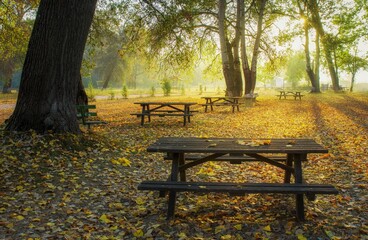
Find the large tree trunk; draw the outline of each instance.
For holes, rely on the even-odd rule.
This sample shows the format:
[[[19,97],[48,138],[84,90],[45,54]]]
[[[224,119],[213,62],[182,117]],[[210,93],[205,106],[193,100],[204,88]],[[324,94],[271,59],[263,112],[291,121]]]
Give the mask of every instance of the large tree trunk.
[[[81,65],[85,44],[95,9],[97,0],[41,0],[30,40],[26,57],[23,68],[18,98],[16,107],[6,127],[6,130],[25,131],[32,129],[38,132],[43,133],[48,131],[59,132],[66,132],[79,133],[80,131],[77,119],[75,106]]]
[[[218,5],[218,19],[219,33],[220,43],[221,53],[223,72],[225,80],[226,86],[226,96],[235,96],[235,93],[233,91],[233,76],[232,59],[231,46],[227,38],[226,29],[225,19],[226,5],[226,0],[219,0]]]
[[[245,78],[245,94],[253,94],[255,89],[256,84],[257,70],[258,60],[262,30],[263,21],[265,8],[267,1],[268,0],[260,0],[258,3],[258,12],[257,31],[255,41],[254,43],[252,59],[250,68],[249,70],[249,66],[243,65],[243,69]]]
[[[239,0],[237,4],[241,3],[243,6],[241,7],[242,11],[240,21],[240,25],[241,45],[241,56],[243,75],[244,73],[245,94],[247,94],[251,93],[251,88],[252,84],[251,73],[249,62],[246,50],[245,33],[245,28],[244,9],[244,0]]]
[[[232,46],[233,54],[234,60],[233,58],[234,74],[234,92],[236,97],[240,97],[242,95],[243,91],[243,81],[241,71],[240,59],[239,54],[239,50],[241,35],[241,19],[244,19],[244,0],[237,0],[237,17],[235,31],[235,38],[234,38]]]
[[[352,72],[351,83],[349,91],[352,92],[353,92],[353,89],[355,81],[356,72]]]
[[[314,92],[317,93],[321,93],[320,86],[320,50],[320,46],[319,41],[320,43],[320,38],[318,32],[316,32],[315,43],[316,50],[315,55],[314,74],[315,72],[315,88]]]
[[[333,87],[333,88],[335,92],[340,90],[339,81],[336,69],[335,69],[333,60],[332,56],[332,52],[331,39],[330,40],[328,34],[325,33],[322,23],[319,12],[319,8],[318,4],[316,0],[311,0],[308,2],[308,6],[311,12],[312,19],[312,23],[314,27],[320,36],[324,51],[327,64],[331,79]]]
[[[79,79],[80,79],[78,83],[77,91],[76,104],[79,105],[88,105],[88,97],[86,93],[85,88],[84,88],[81,75],[80,74]]]
[[[5,80],[4,83],[2,91],[2,93],[10,93],[10,89],[12,84],[12,77],[14,69],[14,59],[12,58],[10,58],[3,61],[0,61],[0,72],[3,76]]]
[[[305,54],[306,62],[306,71],[312,86],[312,88],[311,92],[314,93],[315,93],[318,86],[317,87],[316,81],[315,74],[312,68],[311,63],[310,53],[309,46],[309,24],[306,20],[303,27],[304,28],[305,40],[304,50]],[[303,17],[303,14],[300,15]]]

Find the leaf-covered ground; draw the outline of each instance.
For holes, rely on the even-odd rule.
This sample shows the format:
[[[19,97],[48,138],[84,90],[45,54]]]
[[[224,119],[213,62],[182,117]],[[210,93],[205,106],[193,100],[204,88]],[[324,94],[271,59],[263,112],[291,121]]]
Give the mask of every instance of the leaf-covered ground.
[[[302,101],[279,100],[273,95],[259,97],[257,104],[251,108],[242,108],[241,112],[232,114],[229,107],[216,108],[213,113],[205,113],[200,105],[196,106],[199,111],[187,126],[182,126],[182,118],[153,118],[151,123],[141,127],[139,119],[129,114],[139,110],[138,106],[133,104],[137,99],[97,101],[98,116],[108,122],[108,125],[94,126],[90,133],[84,128],[85,133],[79,136],[69,135],[38,135],[33,132],[23,133],[11,133],[3,131],[4,123],[0,129],[1,140],[0,157],[0,239],[7,239],[368,239],[368,96],[361,94],[325,94],[313,95],[307,94]],[[231,197],[224,194],[210,194],[178,193],[176,219],[169,221],[165,220],[167,203],[166,198],[159,198],[157,192],[137,191],[137,185],[143,180],[151,179],[162,180],[167,178],[171,163],[164,160],[162,154],[146,153],[145,148],[161,136],[202,136],[214,137],[279,138],[289,137],[314,139],[330,150],[329,154],[310,155],[304,166],[305,179],[312,183],[331,183],[339,189],[339,195],[319,195],[316,201],[306,201],[306,222],[295,222],[294,196],[271,194],[250,194],[243,197]],[[190,180],[249,182],[273,182],[282,181],[283,171],[261,163],[250,163],[238,165],[220,163],[198,166],[189,171]],[[0,119],[1,123],[11,114],[14,102],[0,102]],[[189,101],[204,102],[198,97],[147,98],[144,100]]]

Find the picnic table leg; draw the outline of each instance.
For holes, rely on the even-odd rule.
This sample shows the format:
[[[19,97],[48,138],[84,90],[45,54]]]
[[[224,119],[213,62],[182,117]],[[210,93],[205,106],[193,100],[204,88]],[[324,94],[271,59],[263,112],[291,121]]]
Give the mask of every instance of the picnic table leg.
[[[207,99],[206,98],[205,111],[206,112],[207,112],[208,104],[209,104],[209,100]]]
[[[212,113],[213,110],[213,104],[212,99],[209,99],[210,106],[211,110]]]
[[[147,105],[148,118],[148,122],[151,122],[150,109],[149,105]]]
[[[180,154],[179,157],[179,171],[180,181],[184,181],[185,183],[186,179],[186,174],[185,169],[180,169],[180,165],[181,166],[185,164],[185,158],[184,154]]]
[[[180,153],[182,154],[176,153],[174,153],[173,156],[172,164],[171,177],[171,181],[178,181],[178,176],[179,164],[181,156],[179,156],[184,154]],[[176,196],[176,191],[170,191],[169,194],[168,209],[167,214],[167,218],[168,220],[172,218],[173,217],[175,212]]]
[[[301,183],[303,182],[302,171],[302,166],[301,162],[302,158],[300,154],[295,154],[294,157],[294,161],[295,179],[295,183]],[[306,220],[305,219],[304,214],[304,198],[303,194],[296,194],[296,210],[297,220],[302,221]]]
[[[292,172],[288,170],[285,170],[284,181],[284,183],[290,183],[290,180]],[[292,154],[288,154],[287,157],[286,161],[286,165],[292,167],[293,161],[293,156]]]
[[[144,114],[146,111],[146,105],[142,105],[142,109],[141,122],[142,127],[144,124]]]

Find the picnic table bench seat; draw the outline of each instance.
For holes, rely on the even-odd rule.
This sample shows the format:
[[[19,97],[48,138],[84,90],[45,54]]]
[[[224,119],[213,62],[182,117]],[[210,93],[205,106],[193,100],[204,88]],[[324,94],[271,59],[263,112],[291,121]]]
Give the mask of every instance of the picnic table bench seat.
[[[163,192],[169,191],[186,192],[205,192],[203,193],[213,192],[220,193],[218,192],[228,193],[231,195],[243,195],[247,193],[269,193],[292,194],[305,194],[309,200],[315,200],[314,194],[338,194],[338,190],[333,186],[329,184],[310,184],[302,183],[298,184],[282,183],[240,183],[218,182],[189,182],[167,181],[143,181],[138,186],[138,190],[155,190]]]
[[[229,162],[232,164],[241,164],[242,162],[246,162],[259,161],[259,160],[253,157],[246,155],[238,155],[226,154],[228,155],[221,156],[214,159],[210,159],[212,160],[210,161]],[[206,155],[200,154],[188,154],[184,157],[186,161],[195,161],[203,158]],[[272,156],[268,158],[274,161],[278,161],[283,162],[281,161],[286,161],[286,156]],[[173,159],[172,155],[169,154],[163,158],[166,160],[171,160]]]
[[[166,112],[163,112],[159,113],[133,113],[129,115],[134,115],[138,117],[145,116],[157,116],[161,117],[170,116],[185,116],[183,117],[189,116],[193,116],[193,114],[192,113],[188,114],[182,113]]]
[[[81,122],[83,125],[87,125],[88,129],[90,129],[90,126],[93,125],[103,124],[107,124],[107,122],[99,120],[91,120],[88,118],[93,117],[97,117],[97,112],[92,112],[91,109],[96,109],[96,105],[76,105],[77,111],[77,118],[81,120]]]

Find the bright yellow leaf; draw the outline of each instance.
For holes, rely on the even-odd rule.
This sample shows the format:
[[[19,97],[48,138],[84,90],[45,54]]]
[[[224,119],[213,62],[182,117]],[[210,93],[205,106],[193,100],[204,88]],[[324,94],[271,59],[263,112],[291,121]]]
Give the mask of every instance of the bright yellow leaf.
[[[306,240],[308,239],[301,234],[298,234],[297,237],[298,240]]]
[[[238,224],[234,226],[235,229],[240,231],[241,229],[242,231],[242,224]]]
[[[141,205],[145,203],[145,200],[140,197],[136,198],[135,202],[139,205]]]
[[[100,218],[98,219],[104,223],[110,223],[113,222],[109,219],[108,218],[106,214],[102,214]]]
[[[142,229],[140,229],[136,231],[132,234],[136,237],[142,237],[144,234]]]
[[[216,227],[215,230],[215,234],[217,234],[224,230],[225,228],[225,226],[221,225],[220,225]]]
[[[263,230],[266,231],[270,232],[271,230],[271,229],[270,225],[268,225],[264,227]]]

